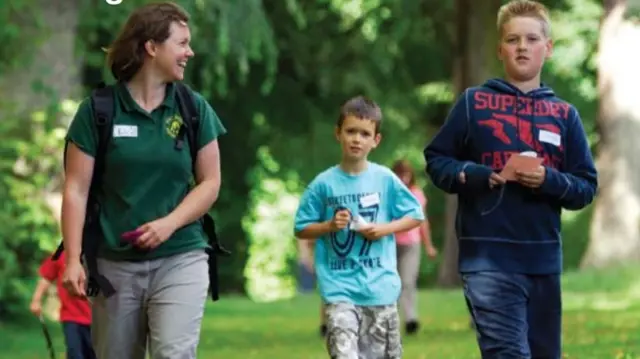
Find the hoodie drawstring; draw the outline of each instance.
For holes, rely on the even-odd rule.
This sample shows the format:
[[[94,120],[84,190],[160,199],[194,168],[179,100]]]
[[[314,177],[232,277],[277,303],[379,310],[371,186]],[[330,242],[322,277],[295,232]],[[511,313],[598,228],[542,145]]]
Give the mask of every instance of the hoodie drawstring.
[[[493,212],[501,203],[503,198],[506,185],[507,184],[500,186],[498,198],[496,202],[491,208],[487,210],[481,211],[481,215],[484,216],[489,214]]]
[[[518,115],[519,94],[517,91],[515,94],[515,103],[513,109],[516,119],[516,133],[517,147],[519,152],[523,152],[522,147],[520,136],[520,123]],[[484,216],[489,214],[496,210],[503,200],[505,189],[507,185],[506,183],[500,186],[498,197],[494,205],[490,208],[486,210],[481,211],[481,215]],[[535,146],[535,133],[534,129],[536,121],[535,122],[536,110],[536,98],[532,96],[532,122],[530,128],[532,138],[532,142],[534,145],[533,151],[537,152]]]

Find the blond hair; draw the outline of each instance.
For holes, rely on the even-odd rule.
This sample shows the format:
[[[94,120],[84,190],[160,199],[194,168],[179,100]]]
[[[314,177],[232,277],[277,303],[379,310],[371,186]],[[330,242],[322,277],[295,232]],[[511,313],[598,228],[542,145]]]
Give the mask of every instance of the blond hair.
[[[503,26],[512,19],[518,17],[528,17],[536,19],[542,24],[543,32],[546,37],[550,37],[551,33],[551,27],[548,10],[544,5],[536,1],[526,0],[513,0],[500,7],[497,17],[497,28],[499,33],[502,33]]]

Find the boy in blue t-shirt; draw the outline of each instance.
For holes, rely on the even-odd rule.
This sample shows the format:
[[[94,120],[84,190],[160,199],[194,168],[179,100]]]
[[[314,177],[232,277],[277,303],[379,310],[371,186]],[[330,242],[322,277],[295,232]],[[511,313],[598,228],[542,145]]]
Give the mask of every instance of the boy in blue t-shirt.
[[[368,153],[381,141],[380,128],[382,117],[380,109],[376,103],[363,97],[354,97],[342,106],[336,129],[336,137],[342,148],[342,158],[340,164],[324,171],[312,181],[302,196],[295,220],[295,236],[301,239],[317,239],[315,246],[315,266],[322,299],[326,303],[327,337],[327,348],[331,358],[348,359],[388,359],[401,358],[402,354],[398,314],[396,305],[401,289],[401,284],[396,265],[396,246],[393,234],[419,226],[425,217],[421,205],[409,190],[391,170],[367,160]]]

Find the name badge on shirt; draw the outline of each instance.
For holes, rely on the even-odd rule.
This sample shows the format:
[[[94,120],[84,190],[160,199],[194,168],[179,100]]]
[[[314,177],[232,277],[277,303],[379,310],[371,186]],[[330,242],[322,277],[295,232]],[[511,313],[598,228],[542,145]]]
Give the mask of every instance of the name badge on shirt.
[[[380,198],[378,193],[377,192],[361,197],[360,200],[360,204],[362,208],[365,208],[373,206],[380,203]]]
[[[539,133],[539,140],[540,142],[544,142],[552,144],[558,147],[561,145],[561,136],[558,134],[545,130],[540,130]]]
[[[113,128],[113,137],[125,137],[134,138],[138,137],[138,127],[135,125],[115,125]]]

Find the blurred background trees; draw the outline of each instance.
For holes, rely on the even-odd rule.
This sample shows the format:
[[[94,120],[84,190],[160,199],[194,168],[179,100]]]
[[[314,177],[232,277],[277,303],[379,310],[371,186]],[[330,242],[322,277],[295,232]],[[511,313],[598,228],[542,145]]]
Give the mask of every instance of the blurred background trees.
[[[332,134],[340,103],[353,95],[364,94],[376,100],[384,110],[383,141],[371,159],[387,165],[401,157],[413,162],[429,198],[429,215],[436,244],[444,250],[437,262],[423,261],[422,285],[457,285],[455,240],[450,219],[455,210],[455,201],[434,188],[423,174],[422,148],[442,123],[454,98],[462,89],[501,74],[496,58],[496,11],[503,1],[437,0],[288,0],[282,1],[178,0],[192,15],[193,47],[197,56],[188,63],[186,81],[207,97],[229,131],[220,141],[224,184],[214,211],[224,243],[234,254],[221,264],[224,292],[246,294],[257,300],[272,300],[294,296],[296,250],[291,223],[300,193],[317,172],[335,163],[340,156]],[[131,10],[145,1],[129,0],[114,6],[100,0],[5,0],[0,6],[0,40],[4,45],[0,52],[0,198],[0,319],[20,314],[30,293],[38,262],[53,249],[61,237],[57,221],[59,214],[63,136],[78,103],[98,82],[112,80],[104,65],[104,51]],[[565,269],[640,260],[640,177],[635,175],[637,164],[634,136],[640,115],[634,89],[639,80],[637,23],[632,18],[638,11],[624,1],[568,0],[544,2],[552,9],[555,52],[545,69],[544,81],[580,111],[601,171],[602,184],[592,220],[592,208],[564,214]]]

